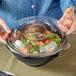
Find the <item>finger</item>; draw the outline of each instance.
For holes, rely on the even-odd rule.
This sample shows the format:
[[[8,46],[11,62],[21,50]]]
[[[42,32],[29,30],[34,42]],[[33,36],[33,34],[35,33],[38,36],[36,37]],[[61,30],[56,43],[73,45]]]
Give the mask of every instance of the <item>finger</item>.
[[[64,25],[68,30],[71,29],[72,24],[73,22],[69,20],[65,20]]]
[[[58,21],[62,24],[63,24],[65,20],[66,22],[66,19],[71,20],[69,15],[65,14],[67,15],[63,15],[61,19]]]
[[[74,7],[69,7],[69,9],[68,7],[64,13],[64,16],[66,14],[70,14],[74,12]]]
[[[5,32],[3,38],[6,39],[8,37],[9,33]]]
[[[71,7],[70,11],[70,15],[73,16],[75,12],[75,11],[74,7]]]
[[[64,13],[64,14],[61,19],[70,19],[70,21],[72,17],[73,19],[74,15],[74,8],[72,7],[68,7],[70,8],[67,8],[65,12]]]
[[[59,24],[63,24],[64,22],[64,18],[62,17],[59,21],[58,20]]]
[[[5,22],[1,17],[0,19],[0,25],[4,28],[6,32],[11,33],[11,31]]]
[[[72,30],[68,30],[67,33],[67,34],[71,34],[73,31]]]
[[[61,25],[59,21],[57,21],[59,29],[64,32],[68,31],[67,30],[67,29],[62,23]]]
[[[0,24],[0,32],[2,30],[2,26]]]
[[[62,26],[60,22],[61,21],[57,21],[58,25],[58,27],[62,32]]]
[[[63,20],[60,20],[61,25],[62,24],[69,29],[70,29],[73,22],[73,19],[70,17],[66,17],[67,15],[66,16],[61,19]]]
[[[76,29],[75,26],[71,26],[71,29],[66,32],[69,34],[71,33]]]
[[[0,36],[0,41],[5,44],[7,43],[5,39],[1,37]]]
[[[76,30],[76,27],[74,25],[76,25],[75,23],[73,26],[71,26],[71,30],[70,28],[71,32],[72,32]]]
[[[64,20],[69,19],[67,20],[72,20],[72,16],[74,15],[70,15],[66,13],[65,16],[64,14],[60,20]]]

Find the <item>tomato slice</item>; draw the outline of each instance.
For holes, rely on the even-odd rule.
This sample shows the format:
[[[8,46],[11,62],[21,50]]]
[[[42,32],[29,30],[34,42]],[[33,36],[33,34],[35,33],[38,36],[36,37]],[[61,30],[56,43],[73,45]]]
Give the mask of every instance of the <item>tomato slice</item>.
[[[46,31],[45,35],[46,34],[51,34],[51,32],[50,31]]]
[[[14,38],[15,40],[19,38],[19,37],[18,33]]]
[[[47,53],[53,52],[55,50],[52,49],[50,50],[48,50]]]
[[[42,42],[40,42],[40,46],[43,46],[45,44]]]
[[[35,43],[39,46],[43,46],[45,44],[42,42],[37,42]]]
[[[26,48],[22,48],[21,47],[20,52],[25,54],[29,52],[28,51]]]
[[[59,38],[57,37],[57,36],[53,38],[55,39]]]
[[[50,43],[52,41],[50,40],[46,40],[45,43]]]
[[[16,34],[15,38],[18,38],[19,36],[19,34]]]
[[[41,44],[39,42],[35,42],[37,43],[35,44],[39,46]]]

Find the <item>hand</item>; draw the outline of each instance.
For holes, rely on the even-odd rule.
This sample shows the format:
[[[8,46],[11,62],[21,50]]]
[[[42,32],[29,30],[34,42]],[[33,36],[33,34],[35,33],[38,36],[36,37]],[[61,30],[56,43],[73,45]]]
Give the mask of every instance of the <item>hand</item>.
[[[11,34],[11,31],[5,22],[1,17],[0,19],[0,41],[5,44],[6,44],[6,40],[5,40],[9,34],[10,32]],[[5,31],[2,32],[2,27],[3,27]]]
[[[73,32],[76,28],[76,17],[74,11],[74,7],[68,7],[64,13],[62,17],[58,22],[59,27],[63,32],[67,32],[67,34],[69,34]]]

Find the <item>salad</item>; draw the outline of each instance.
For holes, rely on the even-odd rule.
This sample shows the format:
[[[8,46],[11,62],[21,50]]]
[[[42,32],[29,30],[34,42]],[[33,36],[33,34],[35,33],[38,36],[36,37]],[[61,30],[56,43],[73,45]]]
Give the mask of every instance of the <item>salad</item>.
[[[12,34],[10,38],[9,36],[9,40],[13,43],[14,47],[16,47],[21,53],[28,54],[38,54],[45,53],[54,52],[56,48],[58,48],[62,43],[61,37],[56,33],[52,31],[51,32],[51,28],[50,31],[47,27],[43,27],[45,26],[40,24],[35,24],[33,25],[31,24],[26,26],[21,30],[15,30]]]

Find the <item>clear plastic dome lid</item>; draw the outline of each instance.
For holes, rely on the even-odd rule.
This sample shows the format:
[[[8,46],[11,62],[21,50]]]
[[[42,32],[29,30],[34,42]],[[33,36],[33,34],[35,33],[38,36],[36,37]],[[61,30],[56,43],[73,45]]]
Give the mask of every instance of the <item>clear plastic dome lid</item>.
[[[62,46],[65,44],[66,40],[66,36],[63,32],[62,33],[58,27],[56,22],[57,20],[53,18],[43,17],[29,17],[27,18],[21,19],[21,20],[17,22],[17,23],[19,27],[18,29],[13,30],[11,34],[8,36],[7,41],[8,45],[12,50],[14,52],[21,54],[25,56],[25,55],[28,56],[43,56],[52,55],[56,53],[61,50]]]

